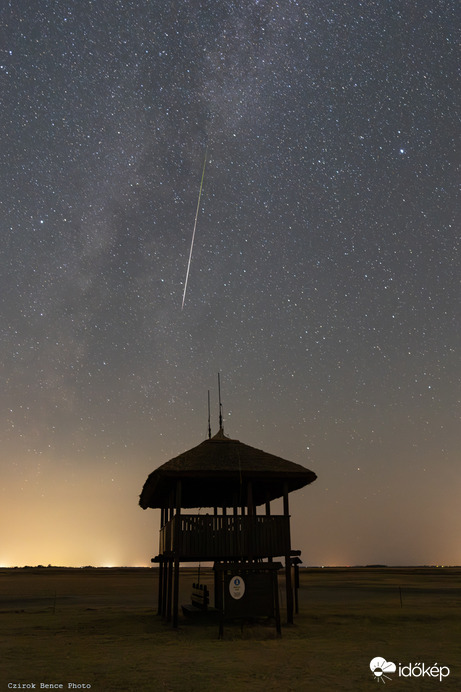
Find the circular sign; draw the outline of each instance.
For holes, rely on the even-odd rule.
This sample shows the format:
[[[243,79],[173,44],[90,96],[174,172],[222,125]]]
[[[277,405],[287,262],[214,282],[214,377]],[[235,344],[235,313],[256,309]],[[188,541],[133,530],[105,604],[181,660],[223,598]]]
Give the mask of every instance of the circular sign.
[[[243,578],[240,576],[235,576],[231,578],[229,585],[229,591],[232,598],[237,600],[242,598],[245,592],[245,584]]]

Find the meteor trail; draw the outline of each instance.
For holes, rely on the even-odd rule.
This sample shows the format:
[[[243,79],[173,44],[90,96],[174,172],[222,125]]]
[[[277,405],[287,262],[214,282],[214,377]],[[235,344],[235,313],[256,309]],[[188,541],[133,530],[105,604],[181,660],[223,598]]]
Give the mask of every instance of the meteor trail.
[[[207,152],[207,148],[206,148],[201,179],[196,212],[191,243],[186,275],[181,310],[183,310],[184,306],[188,280],[191,261],[196,230],[199,211],[204,177],[206,164]]]

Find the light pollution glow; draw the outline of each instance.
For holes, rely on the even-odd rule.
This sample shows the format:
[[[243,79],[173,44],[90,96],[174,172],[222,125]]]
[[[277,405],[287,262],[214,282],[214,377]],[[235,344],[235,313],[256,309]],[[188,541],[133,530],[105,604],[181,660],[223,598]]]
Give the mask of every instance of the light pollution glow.
[[[459,451],[461,447],[460,277],[459,198],[457,166],[458,3],[366,3],[361,0],[300,2],[151,2],[147,0],[51,3],[3,2],[2,96],[0,190],[0,314],[1,564],[147,565],[158,550],[158,512],[139,509],[137,498],[150,471],[206,438],[208,389],[216,412],[216,373],[222,372],[225,431],[231,437],[314,470],[319,480],[290,497],[293,548],[302,550],[303,564],[461,564]],[[184,276],[205,148],[209,149],[186,301]]]

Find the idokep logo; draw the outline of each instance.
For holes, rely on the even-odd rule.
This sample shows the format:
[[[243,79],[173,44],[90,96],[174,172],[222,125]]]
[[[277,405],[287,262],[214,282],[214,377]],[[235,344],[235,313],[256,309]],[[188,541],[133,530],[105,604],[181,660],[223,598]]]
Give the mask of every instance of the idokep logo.
[[[393,679],[387,674],[396,672],[396,664],[392,662],[389,662],[385,659],[381,657],[374,657],[370,662],[370,668],[377,682],[385,683],[386,679],[389,680]]]
[[[422,663],[410,663],[406,665],[399,663],[398,666],[398,676],[405,678],[418,678],[425,677],[438,678],[440,682],[451,674],[448,666],[439,666],[437,663],[429,665]],[[376,681],[384,683],[392,679],[389,674],[397,672],[397,668],[396,664],[381,657],[375,657],[370,662],[370,668],[374,676]]]

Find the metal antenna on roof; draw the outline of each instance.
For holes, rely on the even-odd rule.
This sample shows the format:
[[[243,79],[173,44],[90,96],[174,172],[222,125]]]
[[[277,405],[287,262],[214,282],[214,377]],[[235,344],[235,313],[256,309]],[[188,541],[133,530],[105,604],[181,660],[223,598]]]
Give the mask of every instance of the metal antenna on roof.
[[[211,439],[211,431],[210,412],[210,390],[208,390],[208,439]]]
[[[218,385],[219,405],[219,428],[220,432],[223,432],[223,428],[222,409],[221,395],[220,380],[220,374],[218,371]]]

